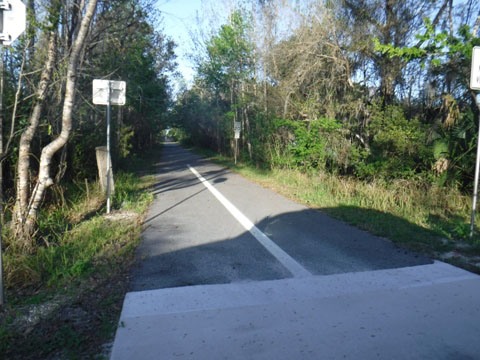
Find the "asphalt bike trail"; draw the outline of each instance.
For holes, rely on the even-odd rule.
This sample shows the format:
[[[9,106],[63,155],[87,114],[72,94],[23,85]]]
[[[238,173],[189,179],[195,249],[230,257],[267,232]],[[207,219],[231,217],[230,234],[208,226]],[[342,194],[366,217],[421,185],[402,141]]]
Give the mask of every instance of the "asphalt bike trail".
[[[145,219],[142,240],[137,252],[138,262],[131,275],[131,291],[126,295],[110,359],[374,359],[480,359],[480,276],[397,247],[392,242],[357,229],[285,198],[184,149],[175,143],[166,143],[158,163],[157,181],[153,189],[156,198]]]

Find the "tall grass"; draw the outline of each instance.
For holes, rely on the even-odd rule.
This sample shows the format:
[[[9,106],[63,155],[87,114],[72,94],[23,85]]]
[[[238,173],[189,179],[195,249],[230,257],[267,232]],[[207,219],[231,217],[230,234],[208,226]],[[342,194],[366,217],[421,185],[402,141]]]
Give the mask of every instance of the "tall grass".
[[[153,195],[145,190],[154,179],[147,177],[140,178],[132,173],[119,173],[115,178],[116,189],[112,203],[112,211],[125,213],[127,215],[116,218],[105,217],[105,197],[97,184],[84,184],[71,194],[72,201],[61,206],[55,203],[43,210],[39,218],[39,229],[37,235],[38,245],[33,254],[26,254],[16,246],[14,237],[6,237],[4,256],[4,271],[7,290],[31,288],[60,288],[72,282],[97,274],[108,272],[111,267],[120,266],[125,256],[135,248],[140,232],[139,219],[153,199]]]
[[[473,239],[469,238],[471,198],[452,188],[445,188],[419,181],[409,180],[398,180],[390,182],[379,180],[368,182],[346,177],[341,177],[321,172],[307,174],[293,169],[276,169],[269,171],[261,170],[241,164],[235,168],[245,176],[294,200],[298,201],[378,235],[383,236],[408,247],[433,255],[454,249],[459,243],[471,245],[470,251],[480,256],[480,239],[478,232],[480,222],[477,215],[476,233]]]
[[[131,170],[115,174],[115,191],[112,201],[112,213],[105,215],[105,196],[97,184],[83,181],[54,188],[48,201],[49,206],[43,209],[38,222],[37,244],[33,253],[25,253],[16,245],[14,237],[5,237],[4,258],[4,269],[7,303],[0,313],[0,358],[100,358],[101,345],[111,341],[116,327],[127,283],[126,272],[133,259],[134,250],[140,238],[142,216],[154,197],[148,190],[154,183],[155,179],[152,175],[141,176]],[[144,166],[149,167],[155,160],[145,159]]]
[[[296,193],[300,200],[314,205],[320,208],[327,208],[339,206],[354,206],[386,212],[399,216],[421,226],[428,227],[430,223],[429,219],[433,214],[445,220],[455,217],[462,217],[465,221],[469,218],[470,199],[454,189],[448,188],[443,188],[423,182],[417,182],[409,180],[398,180],[388,183],[384,181],[365,182],[350,178],[340,177],[329,174],[322,173],[314,175],[308,175],[290,170],[272,171],[273,179],[280,183],[289,194]]]

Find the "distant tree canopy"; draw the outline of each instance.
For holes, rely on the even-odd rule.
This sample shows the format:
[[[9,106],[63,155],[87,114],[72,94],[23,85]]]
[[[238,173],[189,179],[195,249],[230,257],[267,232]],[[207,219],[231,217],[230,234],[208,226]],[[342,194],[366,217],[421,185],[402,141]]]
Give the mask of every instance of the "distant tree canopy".
[[[158,29],[161,23],[153,0],[72,0],[38,1],[28,0],[28,30],[14,45],[3,52],[4,70],[3,144],[1,156],[4,172],[0,179],[0,203],[11,200],[11,228],[19,245],[31,250],[39,211],[54,189],[66,181],[96,177],[95,147],[105,144],[105,107],[92,105],[92,80],[96,78],[127,81],[127,105],[112,110],[112,140],[115,165],[130,155],[142,153],[157,141],[163,127],[173,125],[180,129],[186,141],[265,167],[298,168],[304,171],[325,171],[361,179],[412,179],[427,183],[468,189],[472,181],[478,125],[478,109],[468,84],[472,46],[479,45],[480,3],[474,0],[374,0],[234,1],[226,21],[195,39],[196,76],[193,85],[172,97],[169,77],[175,72],[175,44]],[[234,124],[241,127],[240,139],[234,139]]]
[[[233,8],[227,21],[203,40],[204,56],[198,59],[197,75],[194,85],[179,95],[173,112],[178,126],[184,129],[187,141],[209,147],[225,154],[233,154],[233,122],[241,121],[240,155],[244,160],[268,167],[299,167],[308,171],[317,169],[368,180],[374,178],[393,179],[397,178],[420,179],[429,183],[468,188],[472,180],[478,124],[478,111],[473,94],[468,85],[472,47],[479,44],[480,2],[471,0],[360,0],[287,2],[289,1],[240,1]]]
[[[155,143],[166,121],[166,114],[171,104],[171,93],[168,75],[175,70],[174,43],[158,30],[160,19],[154,7],[155,1],[109,0],[67,0],[37,1],[29,0],[28,5],[28,28],[25,34],[2,54],[5,66],[4,111],[3,117],[4,143],[2,159],[5,177],[2,188],[15,201],[11,228],[19,245],[28,249],[32,247],[38,213],[51,187],[60,185],[64,180],[96,178],[95,147],[105,145],[106,141],[105,107],[92,105],[92,79],[124,80],[127,84],[127,101],[124,107],[112,108],[112,139],[115,164],[128,155],[144,151]]]

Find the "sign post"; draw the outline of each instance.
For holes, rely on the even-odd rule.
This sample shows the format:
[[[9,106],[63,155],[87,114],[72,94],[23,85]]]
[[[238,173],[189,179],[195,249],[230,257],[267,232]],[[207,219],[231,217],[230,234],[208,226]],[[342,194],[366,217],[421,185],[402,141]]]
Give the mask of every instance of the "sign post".
[[[235,151],[234,158],[235,166],[237,163],[238,145],[238,139],[240,138],[241,128],[241,122],[237,121],[234,121],[234,132],[235,146],[234,153]]]
[[[25,31],[26,23],[26,6],[21,0],[0,0],[0,154],[3,154],[3,143],[1,139],[3,136],[3,79],[4,66],[3,59],[3,46],[9,46]],[[0,306],[4,306],[3,266],[2,259],[2,238],[1,238],[3,215],[3,203],[0,203],[1,214],[2,219],[0,221]],[[2,165],[0,162],[0,186],[2,186],[3,178]],[[3,202],[3,195],[0,199],[0,202]]]
[[[126,96],[126,83],[123,81],[116,81],[95,79],[93,82],[93,103],[97,105],[107,105],[107,149],[106,172],[107,214],[110,214],[111,202],[111,186],[112,174],[110,142],[111,105],[119,105],[121,106],[125,104]]]
[[[480,167],[480,114],[479,117],[477,145],[477,150],[475,171],[474,182],[474,187],[472,203],[472,207],[470,229],[470,238],[473,237],[475,221],[475,215],[477,202],[478,192],[478,187]],[[473,48],[471,68],[470,87],[473,90],[480,91],[480,47],[477,46]],[[480,99],[477,93],[476,102],[480,112]]]
[[[112,171],[111,160],[110,137],[111,110],[111,84],[112,83],[108,82],[108,89],[107,112],[107,135],[106,133],[107,139],[107,154],[106,177],[107,201],[107,207],[106,211],[109,215],[111,206],[111,190],[112,192],[111,185],[112,176],[111,171]]]

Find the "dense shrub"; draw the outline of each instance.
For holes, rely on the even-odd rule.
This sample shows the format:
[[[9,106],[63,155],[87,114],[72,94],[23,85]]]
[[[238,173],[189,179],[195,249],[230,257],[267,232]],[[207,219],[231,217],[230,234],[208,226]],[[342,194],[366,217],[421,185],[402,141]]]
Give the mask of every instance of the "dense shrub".
[[[423,173],[430,171],[433,160],[433,152],[432,147],[428,142],[428,128],[417,119],[407,119],[401,107],[392,105],[388,106],[383,109],[375,104],[372,108],[372,115],[366,129],[369,137],[369,142],[368,155],[363,162],[356,165],[356,174],[362,178],[367,178],[379,177],[388,179],[399,178],[410,178],[416,174]]]

